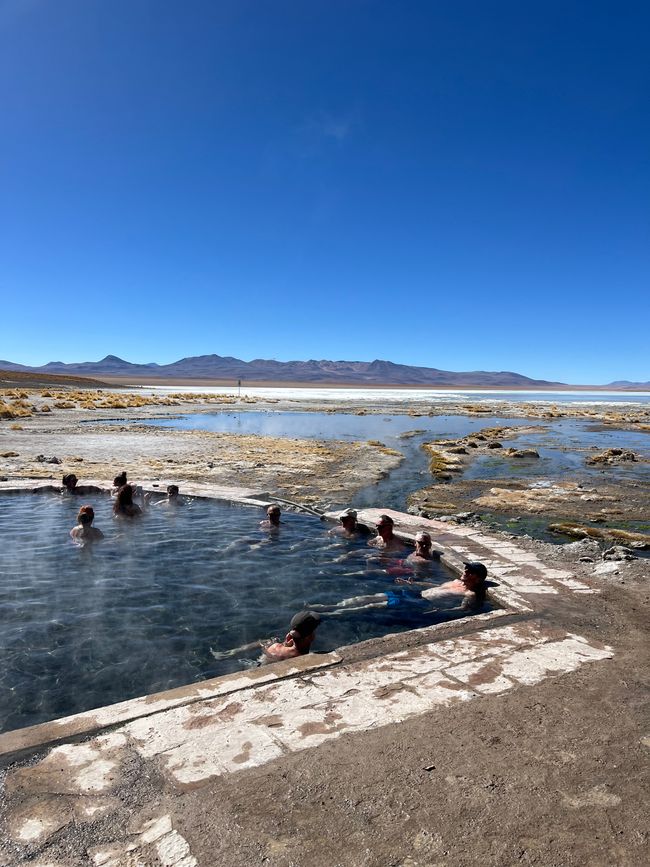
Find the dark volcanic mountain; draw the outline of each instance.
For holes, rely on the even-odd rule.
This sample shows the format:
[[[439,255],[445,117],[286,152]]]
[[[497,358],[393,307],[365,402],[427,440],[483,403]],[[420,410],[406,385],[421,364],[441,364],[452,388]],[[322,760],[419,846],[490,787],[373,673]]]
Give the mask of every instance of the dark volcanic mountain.
[[[169,379],[265,382],[341,385],[385,385],[460,387],[464,386],[533,388],[566,387],[565,384],[534,379],[512,372],[492,372],[482,371],[456,372],[397,364],[382,359],[370,362],[314,360],[281,362],[273,360],[257,359],[247,362],[231,357],[208,355],[184,358],[171,364],[133,364],[111,354],[99,361],[74,363],[51,362],[40,367],[30,367],[0,360],[0,369],[22,371],[115,378],[137,381],[156,381]]]

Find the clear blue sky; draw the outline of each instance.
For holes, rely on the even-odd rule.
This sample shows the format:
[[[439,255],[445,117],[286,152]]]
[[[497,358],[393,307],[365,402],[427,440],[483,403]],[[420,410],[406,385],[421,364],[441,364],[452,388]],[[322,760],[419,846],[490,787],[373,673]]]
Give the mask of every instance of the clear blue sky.
[[[0,0],[0,358],[29,364],[97,359],[110,352],[141,363],[214,352],[244,358],[390,360],[454,370],[503,369],[572,382],[650,379],[648,343],[650,267],[650,5],[646,2],[391,0]]]

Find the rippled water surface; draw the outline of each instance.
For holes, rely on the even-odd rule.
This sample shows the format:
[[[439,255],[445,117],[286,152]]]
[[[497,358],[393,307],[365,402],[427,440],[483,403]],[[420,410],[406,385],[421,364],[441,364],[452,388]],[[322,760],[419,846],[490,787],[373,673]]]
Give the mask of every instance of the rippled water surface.
[[[114,521],[109,497],[90,497],[96,512],[95,525],[104,531],[106,540],[89,548],[76,548],[69,537],[81,499],[51,495],[0,495],[0,699],[0,729],[8,730],[218,675],[246,665],[240,660],[216,661],[210,650],[225,651],[240,644],[285,633],[291,616],[306,603],[333,603],[350,596],[381,592],[395,587],[393,574],[385,571],[397,563],[381,559],[364,541],[350,542],[327,535],[328,526],[311,517],[287,513],[276,536],[259,529],[260,511],[198,499],[181,508],[152,507],[137,521]],[[312,649],[318,651],[463,615],[459,610],[429,613],[407,605],[395,609],[377,610],[324,619]],[[431,580],[441,583],[452,576],[436,563]]]

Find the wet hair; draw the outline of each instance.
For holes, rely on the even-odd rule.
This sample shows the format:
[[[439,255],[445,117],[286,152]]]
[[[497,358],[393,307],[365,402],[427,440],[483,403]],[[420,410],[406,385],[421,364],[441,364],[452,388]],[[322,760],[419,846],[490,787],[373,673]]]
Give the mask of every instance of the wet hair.
[[[90,505],[85,505],[80,508],[78,513],[77,518],[78,523],[85,526],[91,524],[94,518],[94,508]]]
[[[168,494],[174,494],[178,495],[179,493],[179,488],[178,486],[174,484],[169,484],[166,489]]]
[[[119,475],[114,478],[113,482],[113,486],[119,488],[124,487],[127,483],[127,476],[126,471],[122,471]]]
[[[117,514],[125,510],[126,507],[133,505],[133,489],[131,485],[125,484],[119,488],[113,506],[114,513]]]
[[[277,504],[273,504],[269,506],[267,510],[267,514],[281,514],[281,509],[279,505]]]
[[[432,539],[429,533],[423,531],[416,533],[415,541],[423,543],[425,542],[429,545],[433,544],[432,543]]]
[[[62,484],[67,487],[72,482],[73,478],[76,485],[77,479],[75,473],[68,473],[63,476],[62,480]]]
[[[378,527],[380,523],[381,524],[387,524],[393,527],[394,523],[394,522],[392,518],[385,514],[381,514],[377,523]]]

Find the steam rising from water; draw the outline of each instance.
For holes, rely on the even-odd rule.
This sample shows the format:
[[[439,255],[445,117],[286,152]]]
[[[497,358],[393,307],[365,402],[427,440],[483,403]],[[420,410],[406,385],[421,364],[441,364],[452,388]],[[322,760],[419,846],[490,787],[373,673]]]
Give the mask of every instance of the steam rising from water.
[[[260,512],[198,499],[179,509],[151,507],[140,520],[114,520],[109,497],[91,497],[96,514],[95,525],[105,532],[105,541],[81,549],[68,536],[83,498],[50,495],[0,495],[0,544],[3,554],[0,570],[0,728],[7,730],[225,673],[245,664],[237,660],[216,661],[209,650],[224,651],[241,644],[276,635],[284,636],[291,616],[307,602],[334,603],[348,596],[380,592],[395,586],[382,561],[368,562],[365,542],[351,543],[328,537],[326,525],[305,515],[285,514],[280,532],[274,538],[259,529]],[[406,608],[328,619],[320,627],[313,649],[324,651],[350,642],[433,622],[433,617]],[[451,577],[438,567],[438,581]]]

